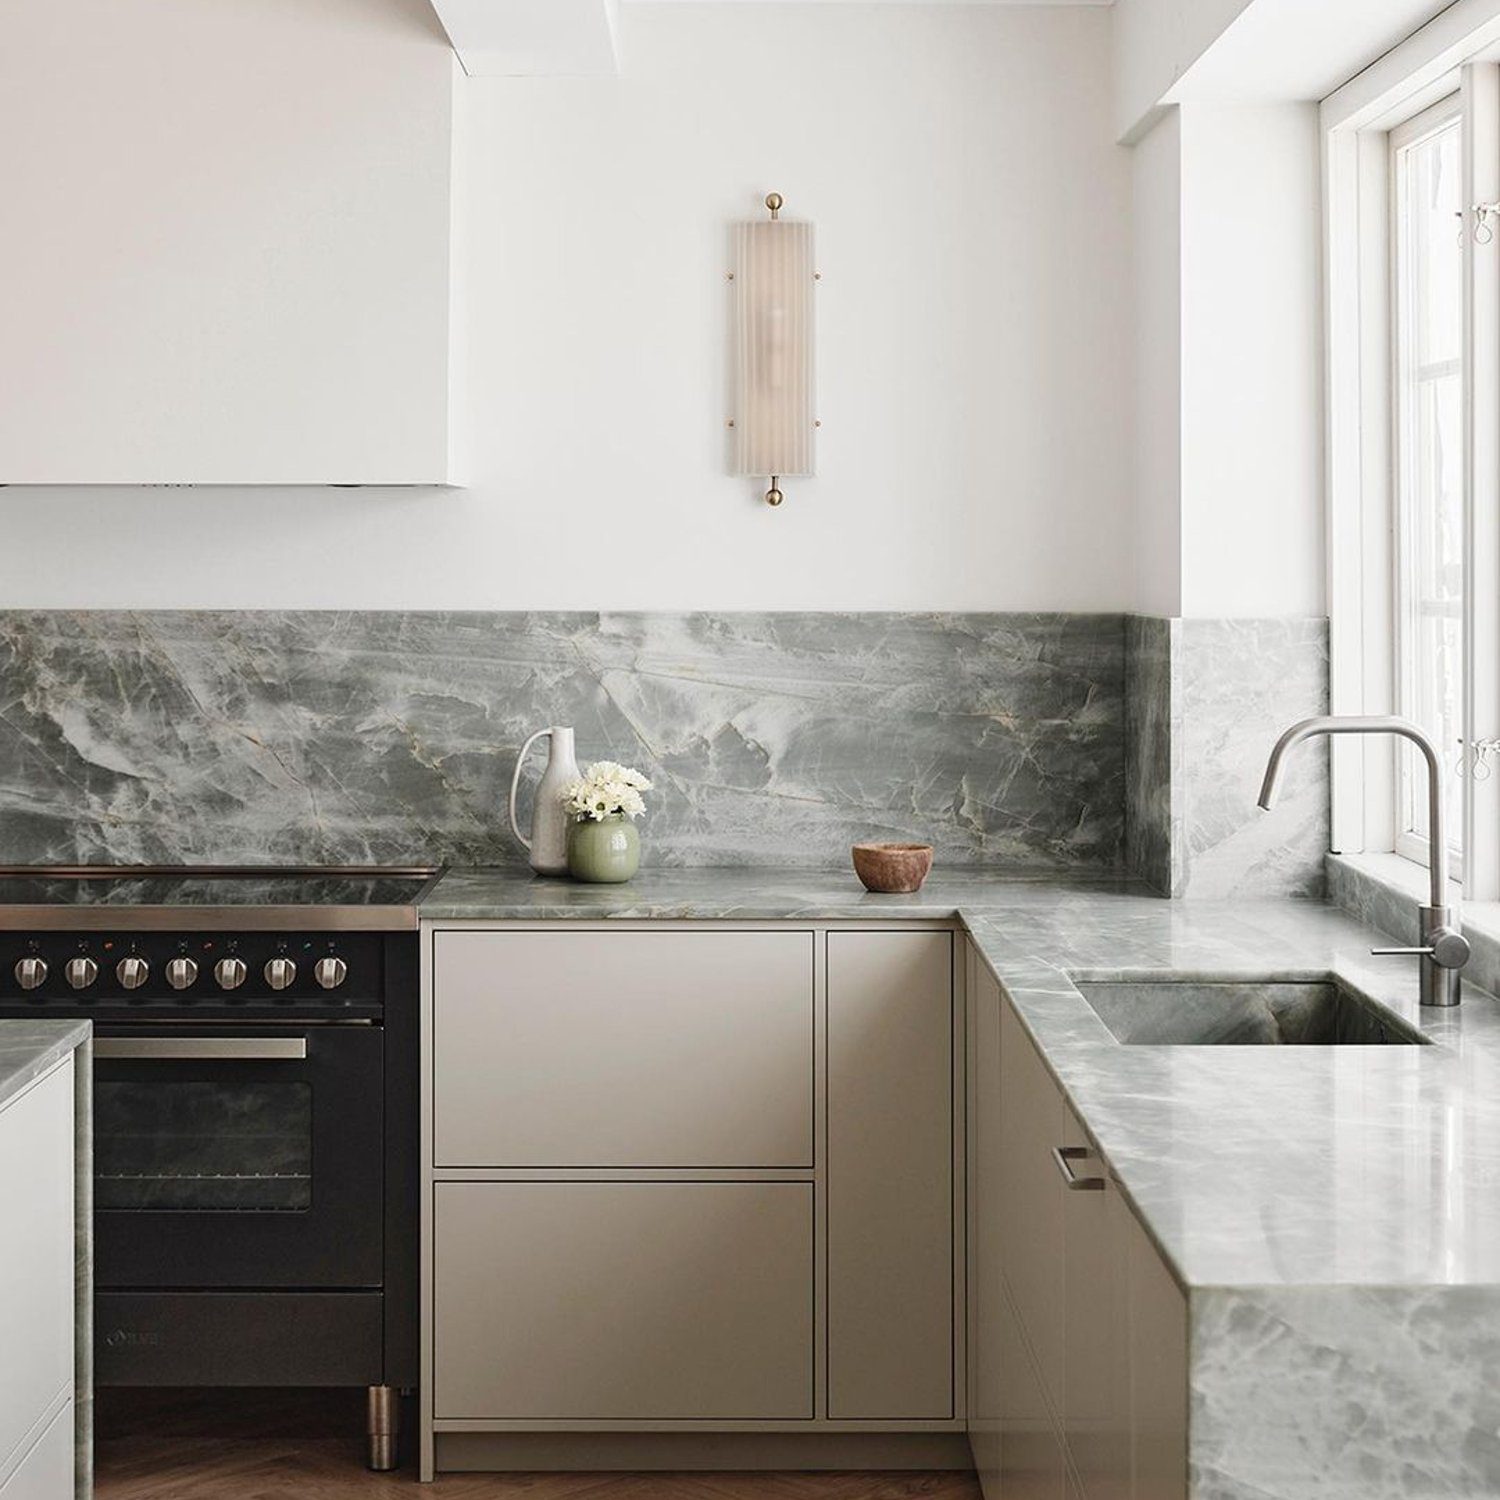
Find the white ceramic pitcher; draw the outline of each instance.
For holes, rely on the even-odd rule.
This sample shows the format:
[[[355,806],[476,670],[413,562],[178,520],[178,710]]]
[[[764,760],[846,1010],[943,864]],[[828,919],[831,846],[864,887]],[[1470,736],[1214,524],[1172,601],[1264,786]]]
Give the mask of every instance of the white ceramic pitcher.
[[[563,791],[568,783],[579,778],[580,773],[574,757],[574,730],[570,727],[553,726],[532,734],[524,743],[518,755],[509,794],[509,816],[514,835],[528,849],[530,866],[540,875],[567,874],[567,835],[570,818],[563,805]],[[517,793],[522,767],[533,744],[543,736],[550,740],[548,762],[536,790],[533,807],[531,838],[521,833],[517,819]]]

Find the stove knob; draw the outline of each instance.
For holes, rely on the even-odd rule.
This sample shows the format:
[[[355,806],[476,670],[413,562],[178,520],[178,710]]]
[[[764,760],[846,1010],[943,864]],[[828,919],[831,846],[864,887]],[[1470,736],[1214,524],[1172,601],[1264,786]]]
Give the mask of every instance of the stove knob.
[[[125,990],[134,990],[145,984],[149,974],[149,966],[147,960],[136,955],[128,955],[120,960],[116,967],[116,975],[119,983]]]
[[[214,976],[221,989],[228,990],[236,989],[244,982],[247,972],[244,960],[234,956],[229,956],[219,960],[214,967]]]
[[[265,981],[272,990],[279,991],[286,989],[292,984],[296,976],[296,963],[286,956],[276,956],[267,961],[263,970]]]
[[[169,961],[165,971],[168,984],[174,990],[180,991],[192,987],[198,976],[198,965],[191,957],[179,956]]]
[[[98,973],[97,963],[89,956],[77,956],[69,960],[65,968],[65,976],[68,983],[74,990],[82,990],[91,986],[96,980]]]
[[[46,980],[48,967],[44,959],[34,955],[21,958],[15,963],[14,972],[16,980],[22,990],[29,991],[36,989]]]
[[[347,978],[347,964],[342,958],[330,955],[320,958],[315,965],[314,974],[317,984],[326,990],[337,989]]]

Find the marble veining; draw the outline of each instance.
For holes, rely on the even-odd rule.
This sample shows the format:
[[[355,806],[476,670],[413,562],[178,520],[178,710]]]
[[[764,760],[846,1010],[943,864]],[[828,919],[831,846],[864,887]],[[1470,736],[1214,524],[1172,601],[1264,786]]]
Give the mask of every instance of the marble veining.
[[[651,613],[0,612],[0,856],[7,862],[497,862],[522,857],[505,827],[504,802],[517,748],[530,731],[554,722],[576,726],[580,761],[604,756],[640,766],[657,784],[642,832],[648,863],[828,864],[859,839],[930,840],[945,864],[1007,864],[1054,870],[1118,864],[1124,833],[1123,620],[1119,615],[965,614],[655,614]]]
[[[1129,866],[1163,894],[1204,899],[1281,896],[1320,897],[1324,894],[1323,856],[1328,846],[1327,746],[1308,746],[1291,761],[1282,797],[1268,815],[1254,805],[1267,754],[1279,731],[1299,718],[1326,712],[1328,687],[1327,625],[1324,619],[1171,619],[1132,616],[1126,629],[1126,847]]]
[[[1182,737],[1171,716],[1180,704],[1172,692],[1172,672],[1181,620],[1133,615],[1126,621],[1126,858],[1128,866],[1162,894],[1173,894],[1179,883],[1181,832],[1173,823],[1173,787],[1178,779]]]
[[[916,896],[869,897],[845,871],[704,870],[646,871],[627,888],[573,888],[504,871],[453,871],[421,906],[426,922],[554,919],[953,919],[968,931],[1190,1303],[1190,1492],[1193,1500],[1472,1500],[1500,1495],[1500,1030],[1500,1002],[1472,987],[1457,1011],[1421,1011],[1414,961],[1369,956],[1376,932],[1330,906],[1305,900],[1164,901],[1125,878],[999,880],[979,872],[939,870]],[[1165,979],[1197,986],[1346,985],[1420,1031],[1430,1045],[1120,1045],[1084,998],[1078,982],[1139,984]]]

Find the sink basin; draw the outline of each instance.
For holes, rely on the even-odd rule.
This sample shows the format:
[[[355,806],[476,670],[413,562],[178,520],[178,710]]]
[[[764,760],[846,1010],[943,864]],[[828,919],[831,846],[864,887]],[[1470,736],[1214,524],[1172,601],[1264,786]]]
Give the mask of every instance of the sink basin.
[[[1344,1045],[1425,1044],[1428,1040],[1412,1025],[1370,999],[1336,982],[1156,980],[1140,981],[1075,981],[1077,987],[1118,1043],[1165,1046],[1200,1045]]]

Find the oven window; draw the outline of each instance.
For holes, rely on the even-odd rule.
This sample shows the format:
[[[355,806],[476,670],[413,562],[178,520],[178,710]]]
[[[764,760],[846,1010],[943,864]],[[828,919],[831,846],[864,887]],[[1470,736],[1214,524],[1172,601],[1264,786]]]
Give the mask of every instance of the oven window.
[[[312,1085],[305,1082],[220,1083],[196,1081],[100,1081],[95,1089],[95,1204],[100,1210],[296,1212],[311,1208]]]

